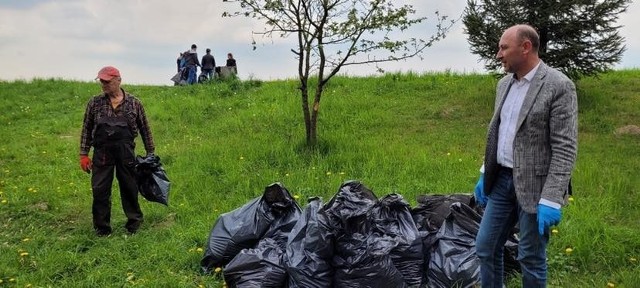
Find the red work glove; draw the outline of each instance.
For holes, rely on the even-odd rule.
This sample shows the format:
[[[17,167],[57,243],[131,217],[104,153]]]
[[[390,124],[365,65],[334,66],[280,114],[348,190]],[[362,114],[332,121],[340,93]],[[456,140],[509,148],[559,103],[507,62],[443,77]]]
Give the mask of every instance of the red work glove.
[[[88,173],[90,173],[92,168],[92,162],[90,158],[86,155],[81,155],[80,158],[80,165],[82,170]]]

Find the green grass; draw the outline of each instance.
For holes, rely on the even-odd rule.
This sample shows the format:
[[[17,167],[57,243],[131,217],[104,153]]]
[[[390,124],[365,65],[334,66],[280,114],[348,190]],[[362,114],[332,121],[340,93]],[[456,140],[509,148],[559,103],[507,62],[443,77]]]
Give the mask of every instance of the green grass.
[[[112,220],[115,231],[110,238],[97,238],[92,232],[90,179],[78,165],[79,137],[84,109],[89,98],[100,91],[98,84],[48,79],[0,83],[0,169],[0,287],[222,287],[220,275],[202,275],[198,265],[212,225],[220,214],[235,209],[263,192],[266,185],[279,181],[301,199],[317,195],[328,201],[344,180],[358,179],[380,196],[397,191],[415,205],[416,195],[470,192],[476,183],[484,149],[486,128],[493,109],[496,79],[489,76],[445,74],[394,74],[365,78],[335,78],[329,85],[320,105],[319,150],[304,150],[304,127],[296,81],[233,81],[183,87],[123,86],[144,102],[159,154],[172,183],[169,207],[140,200],[146,221],[138,234],[126,237],[117,188],[114,184]],[[618,287],[640,287],[640,259],[640,177],[640,135],[613,135],[617,127],[640,124],[640,70],[624,70],[577,82],[579,97],[579,154],[574,176],[574,201],[566,209],[549,247],[549,287],[605,287],[609,282]],[[509,287],[519,287],[518,279],[511,279]],[[138,154],[145,153],[138,142]]]

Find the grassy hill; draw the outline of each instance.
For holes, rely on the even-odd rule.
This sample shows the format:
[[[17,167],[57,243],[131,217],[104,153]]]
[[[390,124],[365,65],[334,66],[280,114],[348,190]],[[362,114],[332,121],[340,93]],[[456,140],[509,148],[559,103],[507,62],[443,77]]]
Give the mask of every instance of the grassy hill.
[[[0,287],[222,287],[221,275],[202,275],[198,266],[215,218],[262,194],[264,187],[279,180],[304,204],[307,197],[319,196],[328,201],[344,180],[359,179],[380,197],[396,191],[414,204],[417,195],[471,192],[478,178],[484,150],[486,128],[493,109],[496,79],[485,75],[441,74],[389,74],[378,77],[333,79],[321,103],[319,126],[320,150],[304,150],[304,127],[296,81],[237,81],[185,87],[133,86],[124,84],[125,89],[144,101],[159,154],[172,182],[170,208],[140,200],[146,221],[137,235],[127,236],[116,186],[112,212],[113,236],[99,239],[92,231],[90,177],[81,171],[78,163],[79,137],[85,105],[90,97],[100,92],[99,84],[53,80],[0,82],[0,174]],[[640,135],[614,133],[620,127],[640,124],[640,70],[624,70],[577,82],[579,101],[579,154],[574,176],[574,200],[563,212],[563,220],[552,237],[549,251],[550,287],[605,287],[610,283],[618,287],[640,287],[640,184]],[[512,280],[509,287],[518,287],[518,281]],[[145,153],[140,142],[137,154]]]

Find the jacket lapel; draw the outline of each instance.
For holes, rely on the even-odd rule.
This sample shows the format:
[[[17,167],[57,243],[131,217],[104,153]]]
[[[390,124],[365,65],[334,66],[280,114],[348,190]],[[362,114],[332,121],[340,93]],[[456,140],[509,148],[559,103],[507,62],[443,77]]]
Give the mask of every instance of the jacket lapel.
[[[516,127],[516,131],[518,131],[536,100],[537,96],[543,85],[542,79],[546,76],[547,68],[546,64],[541,61],[539,67],[534,76],[527,92],[519,114]]]
[[[514,82],[514,78],[512,78],[508,80],[510,81],[505,81],[499,88],[499,93],[500,97],[501,97],[499,106],[494,110],[494,114],[493,117],[497,120],[501,120],[499,119],[502,108],[507,97],[509,91],[511,87]]]

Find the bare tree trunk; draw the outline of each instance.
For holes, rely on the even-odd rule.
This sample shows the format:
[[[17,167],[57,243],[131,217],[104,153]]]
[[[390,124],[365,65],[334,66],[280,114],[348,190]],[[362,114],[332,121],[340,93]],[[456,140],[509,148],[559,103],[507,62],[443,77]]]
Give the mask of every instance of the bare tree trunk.
[[[300,86],[301,94],[301,98],[302,108],[305,126],[306,136],[306,141],[307,145],[311,145],[315,136],[313,135],[315,130],[315,123],[312,123],[312,118],[309,107],[309,100],[308,89],[306,79],[300,79],[301,83],[301,88]]]
[[[321,97],[323,92],[324,82],[322,79],[319,79],[319,83],[317,85],[314,98],[313,105],[313,109],[311,115],[311,137],[309,142],[308,140],[308,144],[315,147],[317,143],[317,121],[319,117],[320,103]]]

